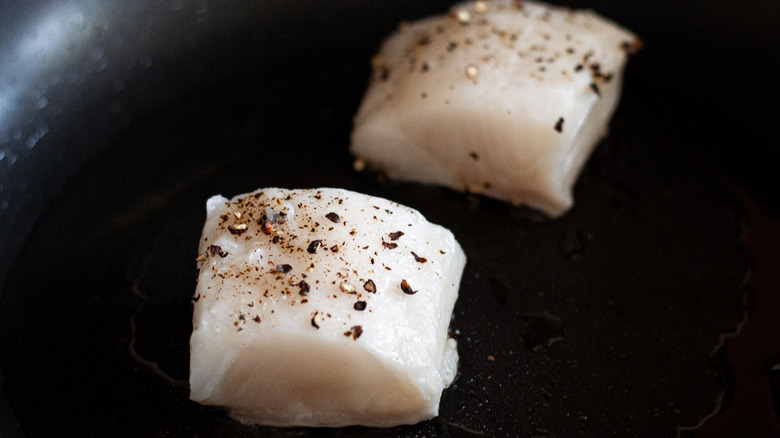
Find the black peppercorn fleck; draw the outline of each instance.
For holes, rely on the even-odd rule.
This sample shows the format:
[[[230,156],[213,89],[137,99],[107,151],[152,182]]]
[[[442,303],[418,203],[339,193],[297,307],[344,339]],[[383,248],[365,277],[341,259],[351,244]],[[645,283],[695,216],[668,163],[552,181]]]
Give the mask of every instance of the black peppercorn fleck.
[[[229,224],[228,229],[230,233],[235,235],[239,235],[247,231],[247,229],[248,229],[246,224],[239,224],[237,225],[230,225]]]
[[[559,117],[559,118],[557,121],[554,126],[555,131],[559,133],[562,133],[563,129],[564,118],[563,117]]]
[[[340,221],[340,216],[334,212],[331,212],[326,215],[326,218],[335,223],[339,223]]]
[[[415,252],[412,251],[411,253],[415,259],[416,262],[422,263],[426,263],[427,261],[427,259],[423,257],[418,256]]]
[[[316,253],[317,249],[321,244],[322,241],[318,239],[319,240],[313,240],[309,245],[307,249],[307,252],[314,254]]]
[[[389,237],[394,241],[399,239],[399,238],[405,234],[401,231],[397,231],[395,232],[389,233]]]
[[[357,340],[361,335],[363,332],[362,326],[358,325],[351,327],[349,331],[345,332],[344,331],[344,336],[348,337],[352,336],[353,340]]]
[[[400,286],[403,292],[408,295],[412,295],[417,293],[417,291],[413,290],[409,284],[406,280],[402,280],[402,281]]]

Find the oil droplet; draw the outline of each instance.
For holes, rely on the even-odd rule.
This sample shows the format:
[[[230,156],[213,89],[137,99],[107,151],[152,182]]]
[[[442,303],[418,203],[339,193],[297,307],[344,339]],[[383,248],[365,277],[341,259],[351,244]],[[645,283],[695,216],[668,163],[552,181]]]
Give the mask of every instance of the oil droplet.
[[[550,432],[548,430],[540,428],[536,428],[532,431],[534,432],[529,433],[529,438],[547,438],[550,436]]]
[[[524,347],[528,350],[538,351],[542,348],[547,347],[562,339],[564,328],[564,321],[560,318],[545,312],[538,313],[536,312],[530,312],[522,314],[524,325],[521,331],[523,340]]]

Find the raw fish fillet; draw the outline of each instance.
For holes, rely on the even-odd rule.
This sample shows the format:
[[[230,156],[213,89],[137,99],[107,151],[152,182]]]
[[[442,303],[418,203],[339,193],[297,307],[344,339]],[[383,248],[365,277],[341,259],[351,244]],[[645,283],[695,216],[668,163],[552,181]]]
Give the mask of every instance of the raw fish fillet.
[[[354,121],[351,150],[359,167],[367,165],[395,179],[434,183],[540,209],[551,216],[559,216],[572,206],[572,187],[587,158],[605,133],[620,96],[622,72],[628,55],[641,45],[633,34],[590,11],[574,11],[530,1],[478,1],[455,5],[449,14],[401,25],[399,31],[387,39],[373,60],[372,79]]]
[[[193,332],[191,337],[190,398],[200,403],[223,407],[242,422],[276,426],[389,426],[414,423],[437,416],[441,392],[454,380],[458,358],[455,340],[448,337],[448,328],[466,257],[450,231],[429,222],[415,210],[387,200],[339,189],[290,190],[267,188],[233,198],[213,197],[207,201],[207,217],[199,248],[199,276],[194,301]]]

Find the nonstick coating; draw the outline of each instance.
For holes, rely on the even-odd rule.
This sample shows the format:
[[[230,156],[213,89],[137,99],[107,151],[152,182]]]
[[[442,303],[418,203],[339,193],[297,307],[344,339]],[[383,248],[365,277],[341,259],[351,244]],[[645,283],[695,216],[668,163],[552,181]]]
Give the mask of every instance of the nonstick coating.
[[[758,187],[767,177],[759,164],[749,176],[736,164],[724,166],[735,134],[723,127],[694,136],[688,128],[707,126],[715,109],[683,120],[683,109],[667,108],[658,88],[675,83],[655,63],[660,60],[657,44],[668,42],[657,29],[628,69],[626,93],[612,124],[610,137],[600,144],[576,185],[573,211],[552,221],[533,211],[432,186],[387,181],[379,175],[353,172],[347,148],[351,122],[368,78],[368,58],[386,31],[377,29],[363,43],[347,42],[290,43],[291,54],[275,54],[271,63],[249,60],[201,75],[196,86],[177,87],[170,78],[171,95],[150,97],[118,127],[101,126],[94,152],[80,159],[84,165],[52,179],[62,181],[35,210],[2,290],[2,327],[2,436],[389,436],[673,436],[680,427],[693,426],[715,409],[725,388],[726,404],[734,388],[729,363],[713,355],[724,333],[733,332],[751,309],[749,268],[755,261],[741,242],[748,218],[741,193],[731,189],[735,179],[772,212],[777,189]],[[217,409],[203,407],[188,400],[189,337],[198,239],[205,216],[205,199],[214,194],[232,195],[263,187],[340,187],[384,197],[420,210],[430,220],[451,229],[469,256],[451,328],[458,340],[461,359],[458,379],[444,394],[439,418],[416,425],[385,429],[274,429],[239,425]],[[750,153],[763,149],[757,119],[734,113],[731,120],[757,143]],[[427,13],[426,8],[397,11],[376,21],[386,24]],[[617,18],[641,33],[643,21],[616,5]],[[758,431],[769,431],[777,416],[751,418]],[[777,373],[761,373],[768,387],[777,389]],[[749,103],[733,96],[732,107],[745,108]],[[681,65],[682,52],[671,50],[672,60]],[[696,76],[708,62],[690,64]],[[709,89],[689,93],[713,99]],[[4,215],[4,227],[22,222]],[[155,90],[130,89],[143,96]],[[354,50],[336,50],[342,43]]]
[[[228,422],[221,414],[188,401],[186,383],[173,385],[128,353],[132,341],[139,357],[158,364],[171,378],[187,382],[188,345],[198,237],[205,217],[205,200],[214,193],[232,195],[262,186],[303,187],[339,186],[389,198],[418,209],[431,220],[452,229],[469,257],[453,324],[460,342],[461,374],[443,399],[441,420],[376,435],[448,433],[449,422],[488,434],[518,436],[541,428],[565,437],[575,432],[644,434],[673,430],[679,424],[693,425],[711,410],[719,389],[707,359],[721,332],[735,328],[741,316],[741,283],[747,268],[737,248],[741,220],[735,202],[693,162],[677,154],[648,127],[627,126],[633,109],[624,107],[618,115],[610,142],[603,144],[578,185],[576,208],[561,220],[549,221],[510,206],[431,187],[377,182],[373,176],[354,174],[346,148],[352,111],[361,87],[344,95],[340,91],[359,81],[364,71],[335,63],[319,77],[267,77],[286,100],[257,108],[257,91],[249,83],[196,94],[142,122],[69,184],[37,225],[9,280],[3,318],[7,397],[30,436],[52,436],[63,431],[140,434],[145,432],[218,436],[226,431],[250,434],[253,430]],[[526,327],[536,314],[561,318],[560,341],[546,345],[544,327]],[[307,435],[295,430],[281,435]]]

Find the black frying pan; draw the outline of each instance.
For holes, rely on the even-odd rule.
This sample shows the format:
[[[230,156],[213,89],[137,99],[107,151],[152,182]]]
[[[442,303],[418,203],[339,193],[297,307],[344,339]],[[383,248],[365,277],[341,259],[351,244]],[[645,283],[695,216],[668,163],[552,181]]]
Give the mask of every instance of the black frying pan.
[[[780,340],[777,265],[779,194],[775,163],[767,159],[777,142],[780,63],[773,52],[780,42],[778,5],[762,1],[630,3],[605,0],[562,2],[569,6],[591,7],[642,35],[646,48],[629,63],[624,94],[609,136],[597,149],[575,188],[576,207],[561,219],[549,220],[535,212],[434,187],[385,181],[375,175],[353,173],[347,148],[351,122],[368,78],[370,56],[399,21],[445,11],[450,2],[309,1],[244,3],[181,0],[120,2],[0,2],[0,360],[0,436],[674,436],[777,436],[780,432]],[[452,327],[459,341],[460,374],[442,399],[441,415],[430,422],[390,429],[272,429],[239,425],[218,410],[200,406],[188,400],[188,341],[197,243],[208,197],[217,193],[230,196],[264,186],[301,187],[336,186],[381,196],[412,206],[454,232],[469,256]],[[719,407],[721,411],[698,428],[691,429]]]

